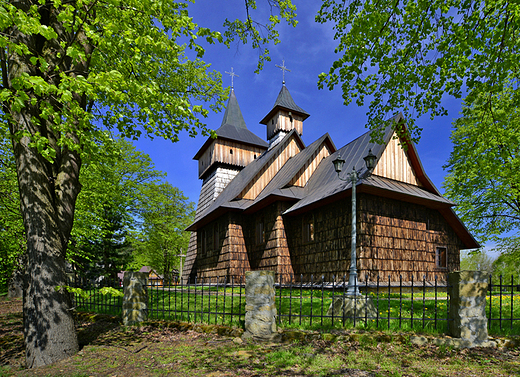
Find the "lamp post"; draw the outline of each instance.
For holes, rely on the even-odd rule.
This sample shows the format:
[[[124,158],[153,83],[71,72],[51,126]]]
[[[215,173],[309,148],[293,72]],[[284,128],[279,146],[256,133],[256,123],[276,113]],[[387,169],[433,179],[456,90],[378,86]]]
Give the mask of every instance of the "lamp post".
[[[356,242],[357,235],[356,224],[356,184],[359,177],[357,172],[354,166],[352,171],[349,175],[348,179],[344,179],[339,176],[343,168],[345,162],[340,155],[332,162],[340,180],[352,183],[352,215],[351,238],[351,260],[349,274],[349,280],[346,295],[351,296],[357,296],[361,294],[358,288],[357,269]],[[366,167],[370,172],[375,166],[376,156],[372,154],[371,150],[369,150],[368,155],[364,157]]]

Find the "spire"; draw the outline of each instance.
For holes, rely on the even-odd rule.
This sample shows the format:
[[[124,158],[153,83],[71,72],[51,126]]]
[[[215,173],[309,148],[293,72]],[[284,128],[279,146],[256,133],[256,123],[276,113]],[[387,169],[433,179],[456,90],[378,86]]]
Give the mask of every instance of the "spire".
[[[248,129],[241,112],[234,90],[232,88],[231,92],[223,119],[221,125],[222,126],[227,124],[232,125],[238,128]]]
[[[273,107],[269,113],[259,122],[262,124],[267,124],[269,121],[278,110],[282,109],[299,114],[302,118],[302,121],[309,117],[309,114],[303,109],[296,105],[289,91],[285,85],[283,85],[280,91]]]

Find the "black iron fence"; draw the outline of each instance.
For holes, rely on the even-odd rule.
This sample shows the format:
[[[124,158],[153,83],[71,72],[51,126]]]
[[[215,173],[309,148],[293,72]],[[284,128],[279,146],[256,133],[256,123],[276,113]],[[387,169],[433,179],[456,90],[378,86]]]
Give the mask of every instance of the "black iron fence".
[[[360,327],[368,329],[384,329],[392,331],[413,331],[439,333],[446,333],[449,316],[450,299],[445,282],[425,280],[406,282],[379,278],[375,281],[361,280],[357,287],[362,294],[353,298],[355,305],[360,301],[371,302],[376,310],[371,312],[360,310],[352,313],[338,312],[332,302],[346,295],[348,286],[348,276],[334,277],[334,282],[326,282],[323,277],[313,277],[307,282],[291,277],[277,276],[276,291],[277,323],[282,328],[325,329]],[[174,320],[234,326],[243,326],[245,314],[245,287],[242,281],[228,276],[227,278],[201,278],[188,285],[178,282],[166,286],[156,282],[148,287],[148,318]],[[500,278],[499,283],[492,283],[491,277],[489,281],[486,309],[490,334],[520,334],[520,284],[514,284],[513,278],[506,283]],[[122,313],[122,297],[109,294],[101,295],[99,287],[84,288],[84,296],[75,295],[75,303],[77,310],[119,315]],[[122,290],[118,283],[116,288]],[[283,283],[288,280],[294,283]]]

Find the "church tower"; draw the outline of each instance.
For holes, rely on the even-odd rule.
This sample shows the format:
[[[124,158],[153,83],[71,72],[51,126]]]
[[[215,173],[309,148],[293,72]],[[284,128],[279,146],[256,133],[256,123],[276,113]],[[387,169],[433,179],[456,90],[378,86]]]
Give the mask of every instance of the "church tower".
[[[199,218],[206,208],[208,208],[234,177],[246,166],[268,149],[268,144],[263,140],[248,130],[240,109],[234,90],[233,85],[221,125],[216,131],[217,139],[209,137],[193,158],[198,161],[198,170],[199,178],[203,181],[195,218]],[[183,280],[187,282],[194,266],[197,254],[197,233],[192,231],[190,239],[183,276]],[[233,72],[231,76],[237,76]]]
[[[283,72],[283,80],[282,87],[272,109],[259,123],[263,124],[267,126],[267,138],[270,148],[277,144],[287,134],[292,130],[295,129],[301,137],[303,130],[303,121],[309,117],[309,114],[303,109],[296,105],[285,85],[285,71],[289,71],[283,62],[282,66],[278,66]]]
[[[262,154],[268,147],[267,143],[247,129],[234,90],[232,89],[221,126],[215,131],[217,135],[216,139],[209,137],[194,157],[198,162],[199,179],[203,180],[201,192],[197,209],[197,213],[204,211],[217,197],[232,179],[247,165]]]

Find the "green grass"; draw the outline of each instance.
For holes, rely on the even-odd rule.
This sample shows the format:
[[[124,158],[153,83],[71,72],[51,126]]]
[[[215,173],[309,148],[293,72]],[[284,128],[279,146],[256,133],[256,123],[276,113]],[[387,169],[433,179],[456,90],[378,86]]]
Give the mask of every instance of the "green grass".
[[[329,330],[355,327],[368,330],[411,331],[422,333],[440,334],[447,332],[447,310],[448,298],[446,292],[414,292],[413,299],[411,293],[398,294],[385,292],[378,295],[369,293],[380,316],[368,319],[366,323],[363,318],[356,318],[356,327],[351,319],[343,319],[339,312],[327,317],[328,308],[332,303],[333,291],[288,288],[276,291],[275,302],[278,315],[278,325],[283,328],[293,328],[313,330]],[[148,312],[149,318],[235,326],[243,326],[245,307],[245,292],[243,287],[228,288],[212,286],[173,287],[165,289],[149,289],[149,298]],[[520,321],[514,321],[511,329],[511,318],[520,318],[520,294],[493,294],[491,301],[491,317],[504,319],[501,325],[499,321],[492,321],[489,334],[504,335],[520,335]],[[121,315],[122,298],[99,294],[97,288],[86,292],[90,295],[89,301],[78,301],[77,311],[91,311],[113,315]],[[489,295],[487,299],[486,314],[489,319],[490,301]],[[334,294],[339,297],[343,292],[337,289]],[[511,302],[513,302],[513,312],[511,315]]]

